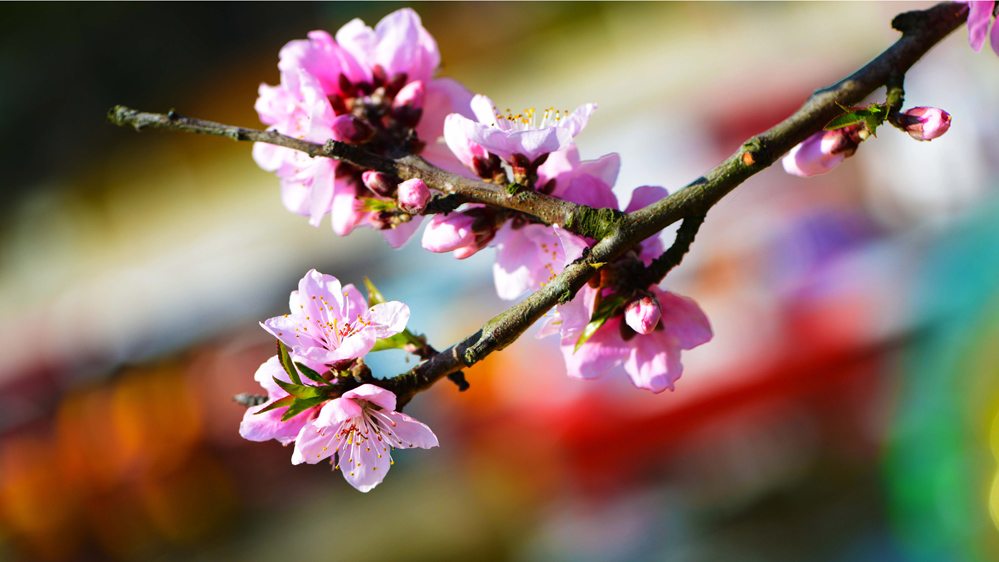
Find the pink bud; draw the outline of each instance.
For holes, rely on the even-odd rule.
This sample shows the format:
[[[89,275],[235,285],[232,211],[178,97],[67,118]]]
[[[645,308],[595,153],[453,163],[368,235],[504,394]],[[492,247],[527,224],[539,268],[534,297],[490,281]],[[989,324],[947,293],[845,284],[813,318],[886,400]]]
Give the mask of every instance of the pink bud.
[[[479,251],[480,247],[474,243],[469,244],[469,245],[458,248],[453,252],[453,257],[460,260],[465,259],[473,255]]]
[[[793,148],[782,160],[783,167],[787,173],[802,177],[807,177],[829,172],[846,158],[853,155],[858,145],[865,137],[862,133],[867,131],[859,124],[843,128],[829,131],[821,131],[811,136]]]
[[[333,138],[338,141],[344,142],[348,144],[361,144],[371,139],[374,134],[374,129],[353,115],[348,114],[335,117],[331,125]]]
[[[362,173],[362,182],[375,194],[386,197],[392,197],[396,189],[398,180],[390,175],[384,173],[369,170]]]
[[[425,182],[417,178],[402,182],[398,187],[398,202],[406,209],[414,213],[422,212],[430,198],[431,194]]]
[[[435,215],[426,228],[423,235],[421,245],[427,250],[438,253],[449,252],[468,245],[474,241],[475,237],[472,227],[475,219],[460,212],[453,212],[447,216]]]
[[[649,334],[655,329],[662,315],[660,306],[657,300],[650,296],[644,296],[628,303],[625,310],[625,320],[628,326],[640,334]]]
[[[422,109],[425,97],[425,87],[423,81],[414,81],[404,86],[395,97],[393,103],[393,107],[409,106],[415,109]]]
[[[916,107],[903,112],[899,119],[911,137],[920,141],[928,141],[943,135],[950,128],[951,117],[948,113],[938,108],[928,107]]]

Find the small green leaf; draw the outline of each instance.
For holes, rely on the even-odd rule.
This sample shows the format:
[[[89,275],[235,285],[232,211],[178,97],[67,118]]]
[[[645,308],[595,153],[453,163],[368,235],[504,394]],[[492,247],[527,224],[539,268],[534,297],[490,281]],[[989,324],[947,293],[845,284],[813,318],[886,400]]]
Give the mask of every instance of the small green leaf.
[[[371,281],[366,275],[363,280],[368,291],[368,301],[370,307],[387,301],[384,297]]]
[[[395,202],[391,200],[387,200],[371,198],[360,198],[362,202],[360,210],[365,211],[372,211],[377,212],[395,210],[397,207]]]
[[[872,115],[865,118],[865,126],[871,133],[871,135],[876,137],[876,128],[884,121],[880,117],[875,115]]]
[[[601,301],[595,310],[589,322],[578,339],[573,352],[578,351],[582,345],[586,343],[598,329],[604,325],[624,303],[624,295],[616,294]]]
[[[291,359],[287,346],[277,339],[277,346],[279,361],[285,371],[288,375],[291,381],[297,385],[302,385],[301,379]]]
[[[286,397],[276,400],[272,402],[264,408],[255,413],[255,415],[263,413],[272,410],[283,407],[290,406],[294,400],[294,396],[286,396]]]
[[[409,338],[406,337],[405,333],[399,333],[387,338],[384,338],[377,340],[374,346],[371,350],[372,352],[390,349],[401,349],[409,342]]]
[[[281,416],[281,421],[287,421],[304,411],[314,407],[321,403],[325,400],[325,397],[320,396],[318,397],[303,399],[295,399],[286,412]]]
[[[283,381],[274,377],[273,380],[283,389],[291,395],[295,397],[304,399],[317,397],[322,394],[321,390],[317,387],[290,383]]]
[[[295,362],[295,364],[298,368],[301,373],[311,380],[320,384],[327,385],[330,383],[322,377],[319,373],[305,365],[299,362]]]
[[[867,110],[857,110],[841,115],[828,122],[824,128],[824,130],[833,130],[853,125],[865,121],[866,116],[863,112]]]

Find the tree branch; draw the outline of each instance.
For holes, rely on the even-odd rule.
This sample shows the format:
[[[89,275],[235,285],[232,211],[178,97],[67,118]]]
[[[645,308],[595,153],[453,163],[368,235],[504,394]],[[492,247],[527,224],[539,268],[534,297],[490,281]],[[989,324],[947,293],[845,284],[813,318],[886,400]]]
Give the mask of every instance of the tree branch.
[[[123,106],[115,106],[108,113],[108,120],[119,126],[129,126],[138,131],[149,128],[170,130],[226,137],[238,141],[262,142],[301,151],[313,157],[326,157],[345,162],[364,168],[394,175],[403,180],[421,178],[429,187],[453,196],[451,209],[462,203],[481,203],[523,212],[536,217],[547,225],[558,224],[575,233],[595,239],[601,238],[620,221],[621,213],[608,209],[597,209],[563,200],[526,188],[515,192],[492,183],[471,179],[442,170],[418,156],[409,155],[393,159],[374,154],[359,147],[330,139],[323,145],[268,131],[233,126],[200,119],[181,116],[172,110],[166,114],[143,112]],[[430,205],[431,214],[442,207]]]
[[[270,132],[229,126],[179,116],[144,113],[118,106],[109,113],[109,120],[119,125],[132,125],[138,130],[148,127],[165,128],[275,144],[302,151],[314,156],[327,156],[408,179],[419,176],[432,188],[455,195],[459,202],[485,203],[532,214],[548,224],[561,224],[571,231],[599,240],[586,257],[566,266],[562,273],[538,291],[486,323],[480,330],[395,378],[373,381],[397,394],[400,407],[444,377],[468,367],[516,340],[524,331],[556,304],[567,302],[598,270],[599,264],[611,262],[638,243],[679,220],[690,217],[682,229],[686,234],[665,253],[658,267],[664,275],[682,257],[707,211],[737,186],[764,169],[842,112],[839,106],[856,105],[876,89],[900,77],[933,46],[965,22],[968,8],[963,4],[943,3],[927,10],[902,13],[893,20],[892,26],[904,34],[898,41],[858,71],[834,85],[814,93],[798,111],[768,131],[747,140],[731,157],[672,195],[652,205],[626,215],[612,210],[595,210],[530,191],[512,194],[494,184],[468,179],[439,170],[415,155],[390,160],[332,140],[323,146]],[[345,378],[345,385],[357,384]]]

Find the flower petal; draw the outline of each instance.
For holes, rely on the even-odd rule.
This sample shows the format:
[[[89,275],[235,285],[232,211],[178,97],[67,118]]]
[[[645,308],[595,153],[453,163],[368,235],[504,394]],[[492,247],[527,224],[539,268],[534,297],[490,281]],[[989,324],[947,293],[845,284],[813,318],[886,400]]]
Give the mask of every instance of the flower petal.
[[[367,313],[366,318],[374,332],[374,336],[379,339],[389,337],[402,332],[405,328],[410,316],[410,310],[407,305],[398,301],[389,301],[372,306]]]
[[[658,393],[668,389],[673,390],[675,381],[680,378],[682,371],[682,366],[680,362],[680,346],[670,335],[658,331],[647,335],[637,335],[628,342],[632,348],[624,365],[625,371],[629,376],[636,387],[650,390],[654,393]]]
[[[713,334],[707,317],[694,300],[654,287],[649,288],[654,294],[659,302],[662,314],[660,321],[665,332],[675,338],[682,349],[691,349],[708,341],[712,338]]]
[[[629,204],[624,211],[629,213],[641,209],[658,201],[668,196],[669,192],[664,188],[660,186],[642,186],[633,190]]]
[[[317,416],[315,422],[318,428],[330,428],[337,426],[355,418],[359,418],[362,414],[362,407],[348,397],[349,392],[338,398],[331,400],[324,405]]]
[[[397,442],[392,444],[399,448],[408,448],[419,447],[425,449],[439,446],[438,439],[431,429],[426,425],[403,413],[392,411],[383,412],[381,413],[396,424],[391,428]]]
[[[291,461],[295,465],[303,463],[315,464],[335,453],[335,448],[331,446],[336,436],[336,430],[318,422],[318,418],[305,423],[295,440],[295,446]]]
[[[967,20],[969,43],[974,51],[980,52],[985,42],[992,13],[995,3],[993,0],[985,1],[980,1],[974,0],[969,2],[969,14]]]
[[[373,431],[369,429],[362,439],[353,438],[349,444],[346,440],[341,441],[338,451],[339,458],[338,465],[348,483],[362,492],[368,492],[380,483],[385,477],[391,465],[391,455],[384,441],[379,441]]]
[[[410,221],[399,224],[395,228],[379,231],[393,249],[399,249],[406,245],[419,228],[422,223],[423,216],[414,216]],[[424,153],[420,156],[426,156]]]
[[[397,398],[395,394],[390,391],[372,384],[365,384],[343,394],[343,399],[359,399],[367,401],[377,405],[389,411],[395,410]]]
[[[569,376],[574,378],[587,379],[599,378],[607,371],[623,362],[630,352],[630,346],[621,340],[619,332],[620,317],[616,317],[609,320],[590,337],[578,350],[574,352],[576,342],[574,338],[567,340],[563,339],[561,347]]]

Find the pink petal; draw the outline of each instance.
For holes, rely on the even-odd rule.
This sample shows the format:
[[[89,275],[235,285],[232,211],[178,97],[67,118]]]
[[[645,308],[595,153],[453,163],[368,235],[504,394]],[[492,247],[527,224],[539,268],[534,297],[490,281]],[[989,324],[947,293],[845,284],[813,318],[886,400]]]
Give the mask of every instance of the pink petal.
[[[387,411],[382,413],[396,424],[392,429],[397,441],[394,445],[399,448],[409,448],[416,447],[427,449],[439,446],[438,439],[431,429],[426,425],[403,413],[392,411]],[[391,408],[386,408],[386,410],[391,410]]]
[[[447,78],[433,79],[427,83],[422,116],[415,129],[419,138],[430,145],[435,144],[444,134],[444,121],[449,114],[456,113],[470,119],[474,117],[470,105],[473,94],[462,84],[452,79]]]
[[[352,400],[359,399],[367,401],[377,405],[388,411],[395,410],[397,398],[395,394],[390,391],[372,384],[365,384],[343,394],[342,398]]]
[[[313,31],[308,34],[309,39],[291,41],[282,48],[279,54],[278,68],[283,72],[296,71],[300,69],[306,71],[315,77],[326,95],[333,94],[339,92],[338,79],[341,72],[340,64],[335,52],[338,48],[327,32],[323,31]]]
[[[323,300],[330,305],[334,303],[341,307],[343,302],[343,287],[337,278],[331,275],[323,274],[312,268],[299,282],[298,298],[300,310],[310,317],[318,320],[320,316],[319,312]],[[292,310],[297,314],[299,311]]]
[[[637,188],[632,192],[631,199],[625,211],[629,213],[640,209],[659,201],[670,194],[665,188],[658,186],[642,186]]]
[[[402,332],[404,330],[410,316],[410,312],[409,308],[406,304],[396,301],[389,301],[372,306],[366,316],[366,320],[370,322],[376,338],[386,338]]]
[[[377,42],[374,49],[372,63],[379,63],[386,69],[389,78],[398,73],[406,73],[409,80],[419,80],[428,81],[440,63],[440,55],[435,40],[423,27],[420,18],[413,9],[403,8],[386,16],[376,25],[375,32]]]
[[[596,177],[586,174],[578,174],[565,183],[565,188],[555,191],[553,195],[568,201],[596,208],[618,208],[618,201],[610,185]]]
[[[493,266],[494,280],[498,296],[505,300],[512,300],[533,287],[532,274],[542,267],[538,260],[540,250],[535,241],[530,238],[525,231],[529,229],[536,229],[549,230],[541,225],[528,225],[520,229],[514,230],[507,224],[498,231],[493,242],[497,248],[496,259]],[[553,240],[557,241],[557,237],[551,236]]]
[[[495,150],[489,144],[481,143],[488,150],[496,154],[502,158],[507,159],[514,153],[520,153],[526,156],[531,161],[544,154],[564,149],[572,142],[572,134],[567,128],[559,127],[547,127],[549,128],[512,132],[507,134],[506,140],[502,143],[497,145]]]
[[[998,20],[992,24],[990,35],[990,42],[993,49],[996,54],[999,55],[999,20]]]
[[[327,434],[331,433],[331,428],[336,427],[352,419],[362,416],[362,407],[355,402],[346,393],[342,397],[331,400],[324,405],[315,419],[316,427],[325,429]]]
[[[424,232],[421,243],[423,248],[436,253],[448,252],[467,245],[474,240],[475,235],[471,228],[475,219],[460,212],[453,212],[448,215],[436,215],[432,218]]]
[[[287,408],[280,408],[259,414],[257,412],[268,406],[271,402],[248,408],[245,413],[239,429],[240,436],[251,441],[261,442],[275,439],[285,445],[296,439],[304,425],[308,422],[309,412],[303,412],[288,421],[280,421]]]
[[[450,114],[445,118],[443,129],[444,140],[455,157],[468,169],[474,169],[473,162],[473,157],[487,158],[487,151],[468,137],[468,131],[472,130],[475,126],[474,122],[458,114]]]
[[[356,197],[356,190],[353,184],[348,183],[344,180],[339,180],[335,186],[335,192],[333,197],[331,214],[333,231],[338,235],[345,236],[363,221],[367,213],[360,210],[360,203]]]
[[[335,448],[331,446],[336,436],[336,429],[319,423],[318,418],[305,423],[295,440],[295,446],[291,461],[295,465],[303,463],[315,464],[335,453]]]
[[[969,43],[974,51],[980,52],[985,42],[989,24],[995,3],[993,0],[987,1],[969,1],[969,14],[967,20]]]
[[[657,332],[647,335],[636,335],[629,342],[633,348],[624,364],[624,369],[636,387],[650,390],[656,394],[667,389],[673,390],[675,381],[680,378],[682,371],[679,345],[668,335]]]
[[[279,358],[275,355],[269,359],[258,368],[254,375],[254,380],[260,384],[267,392],[270,399],[283,398],[289,394],[274,382],[274,378],[290,383],[290,380],[280,363]]]
[[[557,225],[553,225],[554,232],[558,237],[563,249],[565,262],[559,272],[568,264],[578,259],[582,256],[588,245],[583,238],[569,232]]]
[[[591,160],[580,163],[579,169],[579,173],[591,175],[609,186],[615,185],[617,177],[619,173],[621,164],[621,157],[616,153],[609,153],[595,160]]]
[[[297,314],[286,317],[282,316],[272,318],[259,323],[265,330],[281,341],[287,346],[305,357],[325,363],[327,355],[323,353],[318,354],[310,350],[323,347],[323,343],[315,338],[306,331],[299,329],[305,317],[296,318]]]
[[[258,166],[266,171],[273,172],[277,170],[288,154],[289,149],[266,143],[257,142],[253,144],[252,157]]]
[[[326,363],[350,359],[354,359],[362,356],[369,352],[374,345],[377,339],[371,331],[367,330],[362,330],[343,339],[338,347],[327,355]]]
[[[352,284],[348,284],[341,289],[344,296],[343,302],[337,316],[342,322],[355,322],[358,318],[366,315],[368,311],[368,305],[367,300],[360,291]]]
[[[570,140],[581,132],[586,125],[590,116],[598,108],[597,104],[590,103],[580,106],[570,115],[559,123],[558,127],[566,129],[570,134]]]
[[[575,339],[568,341],[564,340],[561,347],[569,376],[574,378],[587,379],[599,378],[607,371],[623,362],[630,352],[630,346],[621,340],[619,332],[620,316],[609,320],[599,329],[574,353]]]
[[[663,331],[675,338],[682,349],[691,349],[710,340],[713,335],[708,319],[694,300],[654,287],[649,287],[659,302],[662,313],[661,321]]]
[[[495,111],[495,104],[489,97],[479,94],[474,96],[470,102],[470,109],[476,121],[487,126],[496,124]],[[467,116],[471,119],[473,116]]]
[[[347,74],[347,78],[356,83],[360,81],[367,82],[371,81],[370,69],[372,65],[371,60],[376,43],[375,32],[360,19],[355,18],[339,29],[336,34],[336,43],[356,61],[356,65],[348,65],[353,74]]]
[[[581,166],[578,150],[575,144],[571,144],[563,150],[550,153],[547,159],[538,169],[538,185],[543,185],[553,178],[557,180],[562,176],[576,172]]]
[[[422,223],[423,216],[415,216],[412,220],[398,225],[392,229],[383,230],[379,231],[393,249],[399,249],[405,246],[412,238]]]
[[[358,439],[348,444],[346,440],[341,440],[338,451],[339,458],[338,465],[348,483],[362,492],[368,492],[380,483],[385,477],[391,465],[391,456],[386,443],[376,439],[373,431],[369,430],[364,440]]]

